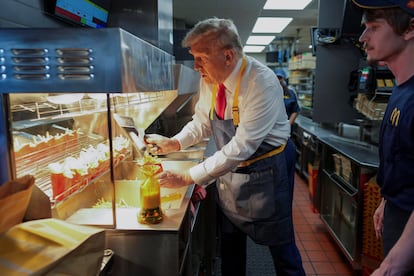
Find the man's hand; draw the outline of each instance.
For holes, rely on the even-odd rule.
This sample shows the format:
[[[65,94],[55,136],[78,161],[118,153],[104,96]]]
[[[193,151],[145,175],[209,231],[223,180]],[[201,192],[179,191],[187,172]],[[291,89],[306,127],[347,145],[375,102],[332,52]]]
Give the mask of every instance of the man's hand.
[[[383,225],[384,215],[384,210],[386,202],[386,201],[383,197],[382,200],[380,204],[377,208],[373,216],[374,227],[377,239],[381,238],[382,236]]]
[[[155,134],[146,134],[144,140],[146,144],[147,148],[147,150],[151,153],[155,155],[161,155],[180,150],[180,146],[179,142],[175,139],[172,139],[161,135]]]
[[[194,183],[194,182],[189,173],[187,172],[180,173],[168,171],[164,171],[156,175],[161,187],[168,188],[179,188],[181,187],[190,185]]]

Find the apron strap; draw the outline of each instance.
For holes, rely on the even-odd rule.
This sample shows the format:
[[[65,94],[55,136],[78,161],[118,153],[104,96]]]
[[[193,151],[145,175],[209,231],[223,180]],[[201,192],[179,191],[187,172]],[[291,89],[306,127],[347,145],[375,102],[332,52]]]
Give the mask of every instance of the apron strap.
[[[276,155],[280,153],[285,149],[286,145],[287,144],[284,144],[266,153],[255,158],[244,161],[239,164],[238,167],[246,167],[260,160]]]
[[[233,121],[234,126],[238,126],[240,120],[238,104],[238,99],[241,82],[242,77],[246,69],[246,59],[247,58],[243,57],[241,68],[239,74],[237,86],[233,97],[232,113]],[[217,96],[218,89],[218,85],[215,85],[212,96],[210,112],[210,120],[213,120],[213,113],[215,109],[216,96]]]
[[[240,121],[238,103],[238,98],[240,89],[241,81],[243,75],[246,69],[246,60],[244,57],[243,59],[239,76],[239,80],[236,88],[235,93],[233,100],[232,111],[233,122],[234,126],[238,126],[238,125]]]
[[[218,89],[218,85],[216,84],[213,90],[212,98],[211,102],[210,113],[210,120],[213,120],[214,116],[213,115],[215,111],[215,103],[217,95]]]

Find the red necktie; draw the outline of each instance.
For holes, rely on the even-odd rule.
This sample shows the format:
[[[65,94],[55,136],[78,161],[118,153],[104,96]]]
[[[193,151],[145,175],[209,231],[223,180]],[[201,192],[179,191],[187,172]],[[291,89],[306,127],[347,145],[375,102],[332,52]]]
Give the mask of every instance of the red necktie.
[[[224,115],[226,106],[225,87],[224,84],[220,84],[216,98],[216,103],[215,105],[216,109],[217,117],[222,120],[224,119]]]

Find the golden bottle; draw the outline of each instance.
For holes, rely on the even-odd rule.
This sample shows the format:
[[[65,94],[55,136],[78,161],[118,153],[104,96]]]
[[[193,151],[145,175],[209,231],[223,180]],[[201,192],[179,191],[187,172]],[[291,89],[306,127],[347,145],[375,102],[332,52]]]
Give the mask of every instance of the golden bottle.
[[[160,223],[163,219],[163,213],[161,207],[160,186],[158,181],[155,177],[155,174],[159,172],[161,166],[153,165],[144,165],[143,169],[143,173],[145,178],[140,187],[140,211],[138,215],[138,222],[144,224],[155,224]]]

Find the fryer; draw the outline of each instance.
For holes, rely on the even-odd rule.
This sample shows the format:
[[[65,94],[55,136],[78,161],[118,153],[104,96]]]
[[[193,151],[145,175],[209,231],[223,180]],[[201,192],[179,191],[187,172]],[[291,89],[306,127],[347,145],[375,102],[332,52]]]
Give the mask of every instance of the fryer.
[[[66,221],[105,228],[107,246],[114,251],[113,270],[120,275],[145,273],[151,270],[151,275],[165,275],[165,269],[181,274],[190,269],[190,234],[194,218],[189,211],[190,199],[194,187],[171,193],[170,200],[176,198],[181,202],[173,209],[174,202],[170,202],[165,221],[155,227],[139,225],[136,220],[137,207],[122,208],[117,201],[115,182],[116,175],[129,164],[134,164],[139,157],[124,127],[113,116],[132,118],[136,128],[145,131],[156,124],[160,115],[182,97],[190,98],[197,93],[199,76],[194,70],[176,63],[173,56],[120,28],[91,29],[87,28],[41,29],[20,28],[16,29],[0,29],[0,143],[0,184],[26,174],[34,174],[36,187],[49,199],[52,216]],[[179,169],[194,165],[194,161],[184,160],[166,161],[163,166]],[[150,262],[153,256],[160,256],[158,265]],[[132,181],[140,181],[140,175],[132,175]]]

